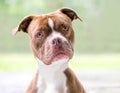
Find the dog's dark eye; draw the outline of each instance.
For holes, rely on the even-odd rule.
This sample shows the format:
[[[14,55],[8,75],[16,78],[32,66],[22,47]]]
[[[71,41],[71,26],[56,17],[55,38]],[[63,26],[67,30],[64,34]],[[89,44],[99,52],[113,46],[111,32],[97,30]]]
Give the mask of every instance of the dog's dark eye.
[[[67,25],[63,24],[62,25],[62,31],[68,31],[69,27]]]
[[[41,38],[42,34],[41,32],[38,32],[36,36],[37,38]]]

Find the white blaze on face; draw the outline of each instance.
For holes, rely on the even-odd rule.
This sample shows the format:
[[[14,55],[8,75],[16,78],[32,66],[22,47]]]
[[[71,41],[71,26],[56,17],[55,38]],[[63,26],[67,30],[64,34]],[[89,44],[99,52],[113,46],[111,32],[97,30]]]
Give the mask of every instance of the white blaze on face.
[[[54,24],[53,20],[50,18],[48,18],[48,24],[51,28],[53,31]]]
[[[48,24],[51,28],[52,29],[52,33],[50,37],[51,38],[47,37],[49,38],[50,41],[56,38],[61,38],[61,40],[68,42],[66,38],[60,33],[58,33],[58,32],[54,30],[54,23],[52,19],[50,18],[48,18]]]

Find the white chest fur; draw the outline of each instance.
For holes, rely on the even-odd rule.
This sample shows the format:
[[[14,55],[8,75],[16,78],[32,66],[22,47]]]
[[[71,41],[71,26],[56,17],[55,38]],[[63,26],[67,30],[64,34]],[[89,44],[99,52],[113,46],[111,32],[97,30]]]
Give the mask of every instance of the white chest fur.
[[[66,77],[64,73],[64,70],[68,67],[67,63],[68,59],[63,59],[58,62],[54,62],[53,64],[49,65],[39,64],[39,73],[37,85],[38,89],[38,92],[36,93],[67,93],[66,80],[67,82]],[[40,61],[37,63],[41,63]]]

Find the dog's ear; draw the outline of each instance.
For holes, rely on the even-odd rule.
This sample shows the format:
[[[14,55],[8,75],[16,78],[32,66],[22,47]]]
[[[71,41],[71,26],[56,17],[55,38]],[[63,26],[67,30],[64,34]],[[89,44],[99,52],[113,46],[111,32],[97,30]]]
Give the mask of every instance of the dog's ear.
[[[75,19],[80,19],[82,22],[82,19],[78,16],[74,10],[67,8],[64,8],[60,9],[61,12],[66,15],[73,21]]]
[[[24,18],[20,23],[18,27],[13,30],[12,34],[15,35],[18,31],[22,31],[27,33],[27,29],[34,16],[28,16]]]

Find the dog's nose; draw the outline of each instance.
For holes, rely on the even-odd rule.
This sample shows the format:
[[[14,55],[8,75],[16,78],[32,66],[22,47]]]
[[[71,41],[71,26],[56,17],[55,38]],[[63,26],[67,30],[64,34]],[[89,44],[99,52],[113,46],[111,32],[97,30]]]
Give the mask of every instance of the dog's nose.
[[[62,44],[62,40],[60,38],[56,38],[52,40],[52,44],[56,46],[57,45],[61,45]]]

